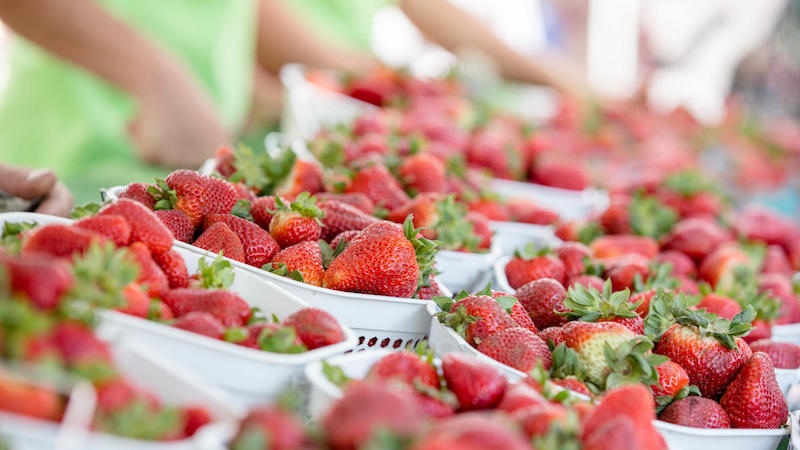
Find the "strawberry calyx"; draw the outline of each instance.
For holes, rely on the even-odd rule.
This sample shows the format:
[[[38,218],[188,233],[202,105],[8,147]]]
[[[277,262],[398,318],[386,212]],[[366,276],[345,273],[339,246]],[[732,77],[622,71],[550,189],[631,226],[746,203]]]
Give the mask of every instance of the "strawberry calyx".
[[[655,398],[656,410],[656,415],[662,411],[673,402],[685,398],[689,396],[701,396],[701,392],[700,392],[698,387],[694,385],[687,385],[682,388],[675,396],[658,396]]]
[[[719,188],[711,181],[709,177],[703,175],[695,170],[685,170],[670,175],[663,181],[663,187],[676,193],[685,198],[691,197],[702,192],[719,193]]]
[[[285,263],[281,262],[275,262],[273,263],[268,263],[263,266],[262,265],[262,269],[268,272],[295,280],[295,281],[304,282],[304,278],[302,273],[296,269],[290,271]]]
[[[204,289],[228,289],[232,284],[235,276],[230,261],[224,259],[221,252],[209,265],[203,256],[198,262],[198,270],[191,283],[194,287],[198,287]]]
[[[77,254],[73,256],[72,267],[75,283],[62,301],[60,309],[66,316],[78,320],[91,322],[93,318],[92,312],[95,307],[112,308],[123,306],[126,302],[123,292],[123,288],[136,280],[140,269],[126,248],[116,248],[113,243],[108,242],[103,245],[92,242],[89,248],[83,255]]]
[[[436,237],[441,249],[446,250],[456,250],[464,248],[472,252],[479,252],[480,238],[475,235],[473,225],[465,219],[467,211],[464,205],[455,201],[455,195],[449,195],[436,202],[437,219],[432,228],[436,233]]]
[[[545,450],[570,449],[577,449],[582,448],[579,431],[580,431],[580,421],[578,415],[573,411],[569,409],[566,420],[559,420],[552,423],[546,433],[534,437],[532,441],[533,448]]]
[[[756,318],[767,322],[771,322],[778,318],[780,309],[780,302],[772,296],[770,292],[760,292],[757,278],[754,272],[746,266],[737,266],[733,272],[733,277],[729,285],[723,286],[721,283],[713,292],[734,299],[743,308],[750,304],[756,312]],[[701,289],[707,290],[710,288],[707,284],[702,284]]]
[[[477,322],[481,319],[481,317],[468,314],[465,305],[460,305],[449,312],[440,312],[435,315],[441,323],[453,329],[458,334],[466,339],[465,331],[468,326]]]
[[[289,175],[297,159],[296,154],[290,149],[284,149],[276,154],[272,155],[267,152],[256,153],[248,146],[241,143],[234,152],[234,160],[233,165],[236,170],[230,177],[231,182],[243,182],[249,187],[257,188],[259,195],[270,195]]]
[[[327,242],[323,240],[319,240],[318,242],[322,256],[323,267],[327,269],[334,259],[340,255],[345,249],[349,245],[349,241],[341,239],[337,244],[336,248],[332,248]]]
[[[648,236],[656,239],[670,232],[672,228],[678,220],[679,216],[675,210],[662,204],[656,197],[643,194],[643,191],[637,191],[633,197],[629,209],[630,225],[634,234],[642,236]]]
[[[267,352],[290,354],[301,353],[308,351],[308,349],[305,345],[297,343],[297,335],[296,330],[292,327],[286,326],[275,330],[266,328],[261,331],[257,339],[258,347]]]
[[[344,373],[344,372],[340,366],[331,364],[325,361],[322,361],[322,368],[323,374],[330,382],[339,387],[343,387],[352,380]]]
[[[731,350],[738,349],[735,338],[745,336],[750,332],[752,322],[755,318],[756,314],[754,309],[751,305],[747,305],[744,309],[731,320],[721,318],[714,314],[706,312],[704,308],[698,311],[683,308],[675,312],[675,321],[680,325],[694,327],[700,333],[701,337],[712,337],[725,347]]]
[[[167,184],[165,180],[157,178],[154,180],[156,181],[155,185],[148,186],[146,192],[153,197],[155,201],[154,208],[156,210],[164,210],[175,209],[178,202],[176,191],[170,188]]]
[[[427,239],[421,236],[421,232],[422,228],[414,228],[413,221],[413,214],[409,214],[406,218],[403,224],[403,231],[405,236],[413,246],[419,269],[419,275],[417,292],[424,287],[429,287],[431,277],[437,273],[434,266],[435,257],[438,250],[438,242]]]
[[[0,356],[11,359],[19,359],[25,357],[25,345],[29,337],[43,335],[52,328],[54,322],[52,318],[35,309],[32,303],[23,298],[3,295],[0,299],[0,327],[3,337],[0,341]]]
[[[82,205],[75,206],[70,213],[70,218],[78,220],[77,219],[88,217],[96,215],[99,210],[109,202],[99,203],[94,202],[90,202]]]
[[[604,391],[624,384],[637,383],[648,385],[659,384],[659,375],[656,367],[666,362],[670,358],[651,352],[654,346],[653,342],[644,336],[638,336],[613,348],[606,342],[603,349],[606,362],[611,371],[605,381]]]
[[[492,283],[490,280],[482,290],[475,293],[474,295],[483,296],[492,298],[503,307],[506,311],[510,313],[514,305],[518,302],[517,298],[511,295],[499,295],[496,297],[494,297],[492,289]],[[463,290],[459,294],[460,298],[458,298],[459,300],[469,295]]]
[[[576,235],[579,242],[588,245],[595,240],[605,234],[603,227],[598,223],[594,221],[589,221],[578,228]]]
[[[250,201],[243,199],[238,199],[231,211],[231,215],[253,222],[254,220],[250,211],[252,206]]]
[[[22,238],[25,231],[35,228],[38,224],[32,221],[26,222],[13,222],[7,221],[3,226],[2,232],[0,235],[0,247],[8,253],[12,255],[18,255],[21,249]]]
[[[646,280],[643,280],[640,273],[635,274],[634,279],[634,292],[642,292],[660,288],[666,290],[672,290],[678,288],[680,283],[677,279],[671,276],[672,268],[672,264],[668,262],[664,263],[652,262],[649,266],[649,274]]]
[[[146,398],[136,398],[121,409],[111,412],[100,410],[96,416],[94,426],[99,430],[126,437],[147,440],[160,440],[174,433],[181,426],[180,411],[176,408],[154,408]]]
[[[444,387],[438,389],[427,384],[421,382],[417,379],[414,379],[412,387],[420,394],[437,400],[450,406],[455,409],[459,407],[458,401],[454,393]]]
[[[550,378],[550,372],[544,368],[541,361],[537,361],[537,365],[528,372],[528,376],[535,381],[541,386],[541,394],[548,400],[568,405],[577,400],[577,398],[571,394],[571,391],[562,388],[554,384]]]
[[[586,375],[583,367],[575,351],[564,344],[565,343],[561,343],[552,350],[552,365],[550,371],[550,376],[555,379],[565,379],[571,376],[585,382]]]
[[[658,288],[651,300],[649,307],[648,313],[644,321],[645,334],[656,343],[666,330],[676,323],[676,316],[691,305],[690,298],[683,293],[676,293]]]
[[[325,217],[325,212],[318,207],[316,203],[317,199],[308,192],[301,192],[294,201],[288,204],[279,196],[275,196],[275,201],[276,207],[272,210],[267,210],[272,214],[277,214],[281,212],[288,213],[295,213],[305,217],[312,218],[321,225],[321,219]]]
[[[416,345],[412,347],[410,341],[407,347],[408,351],[413,351],[418,357],[421,360],[433,366],[434,355],[434,351],[429,345],[427,339],[421,339]]]
[[[514,258],[520,258],[526,260],[530,260],[539,257],[548,255],[553,253],[553,249],[549,247],[540,247],[534,242],[530,242],[523,247],[515,249],[514,254]]]
[[[568,291],[564,303],[569,310],[560,314],[585,322],[594,322],[600,319],[616,317],[625,318],[633,318],[639,316],[635,311],[643,300],[633,303],[628,302],[630,291],[626,289],[612,293],[611,280],[606,280],[603,286],[602,294],[592,287],[585,287],[579,284],[572,285]]]

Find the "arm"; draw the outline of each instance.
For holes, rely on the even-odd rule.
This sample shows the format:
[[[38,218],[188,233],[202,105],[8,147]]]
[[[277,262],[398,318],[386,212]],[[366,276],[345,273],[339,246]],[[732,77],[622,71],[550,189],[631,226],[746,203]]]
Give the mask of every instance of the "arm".
[[[0,0],[0,19],[16,32],[60,58],[79,66],[132,95],[139,105],[139,114],[129,129],[139,148],[141,158],[151,162],[171,166],[196,165],[213,152],[213,147],[225,142],[225,133],[217,119],[210,102],[184,67],[170,54],[160,48],[144,36],[106,12],[92,0]]]

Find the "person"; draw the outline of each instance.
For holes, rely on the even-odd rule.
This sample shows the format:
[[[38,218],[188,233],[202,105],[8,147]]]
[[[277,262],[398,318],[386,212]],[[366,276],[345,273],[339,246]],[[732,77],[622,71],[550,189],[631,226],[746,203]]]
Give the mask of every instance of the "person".
[[[34,212],[59,216],[67,216],[73,205],[73,198],[66,186],[58,180],[54,172],[48,169],[33,169],[0,164],[0,191],[23,199],[36,201]]]

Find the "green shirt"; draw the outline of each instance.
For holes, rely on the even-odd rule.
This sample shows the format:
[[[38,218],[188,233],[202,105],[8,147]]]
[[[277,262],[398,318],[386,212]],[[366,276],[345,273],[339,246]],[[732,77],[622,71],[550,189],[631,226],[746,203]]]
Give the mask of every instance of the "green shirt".
[[[168,171],[144,164],[136,157],[125,128],[135,112],[136,106],[126,94],[78,67],[61,61],[20,38],[12,51],[9,82],[0,99],[0,161],[12,164],[53,168],[72,191],[78,203],[97,200],[99,187],[123,184],[133,181],[152,181],[154,176],[164,176]],[[223,121],[236,129],[245,119],[249,107],[255,38],[256,0],[101,0],[109,12],[145,34],[169,50],[191,70],[213,100]]]

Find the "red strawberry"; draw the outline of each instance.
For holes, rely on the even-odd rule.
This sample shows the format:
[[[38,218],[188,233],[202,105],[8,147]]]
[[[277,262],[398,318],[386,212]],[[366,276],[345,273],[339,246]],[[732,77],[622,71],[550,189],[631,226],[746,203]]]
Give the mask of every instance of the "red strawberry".
[[[131,232],[131,227],[123,216],[116,215],[107,215],[103,216],[87,217],[74,222],[74,225],[78,227],[101,235],[109,239],[118,247],[125,246],[130,242]]]
[[[651,260],[658,252],[659,246],[655,240],[649,237],[628,235],[612,235],[610,236],[602,236],[596,239],[591,243],[590,247],[595,258],[604,259],[616,257],[633,253],[637,253]]]
[[[359,210],[355,207],[338,201],[328,200],[320,203],[319,207],[325,214],[322,220],[321,238],[326,241],[330,242],[336,236],[345,231],[354,230],[360,231],[368,225],[376,222],[380,220]]]
[[[726,319],[730,320],[742,311],[741,306],[735,300],[725,296],[713,293],[710,293],[705,295],[697,306],[697,309],[702,309],[704,308],[709,312]]]
[[[321,206],[323,202],[330,201],[334,201],[347,204],[356,208],[362,212],[370,215],[373,213],[375,206],[373,202],[364,194],[360,193],[342,193],[320,192],[315,195],[320,203]]]
[[[329,266],[323,277],[323,287],[345,291],[410,298],[416,291],[420,274],[420,270],[414,246],[400,225],[382,221],[367,226],[345,249]],[[413,234],[409,233],[412,239],[416,239]]]
[[[247,448],[253,441],[268,443],[267,448],[277,450],[286,450],[306,448],[309,442],[303,423],[291,414],[273,406],[262,406],[251,409],[247,416],[241,422],[238,431],[231,444],[231,448]]]
[[[334,449],[352,449],[359,448],[367,442],[379,428],[401,438],[415,436],[423,425],[423,416],[412,390],[398,388],[388,384],[378,384],[355,381],[348,384],[341,399],[330,408],[322,421],[322,426],[326,434],[328,444]]]
[[[629,211],[631,206],[631,197],[625,194],[613,196],[610,200],[609,205],[600,217],[600,222],[605,230],[611,234],[631,234],[632,232],[630,221],[630,215]]]
[[[176,320],[173,325],[174,327],[216,339],[221,339],[225,331],[225,328],[220,321],[210,313],[201,311],[194,311],[186,314]]]
[[[592,397],[593,395],[589,388],[588,388],[586,384],[576,378],[572,377],[570,377],[563,379],[558,379],[551,381],[555,384],[565,389],[584,395],[588,397]]]
[[[748,264],[749,260],[748,256],[744,253],[738,245],[731,243],[719,247],[703,259],[698,269],[698,277],[702,280],[707,282],[713,287],[720,285],[724,285],[730,282],[735,268],[739,266]]]
[[[455,409],[453,405],[442,399],[433,397],[422,393],[419,393],[415,395],[419,407],[424,414],[430,418],[441,419],[455,415]]]
[[[64,409],[64,401],[60,393],[53,390],[28,384],[11,378],[0,372],[0,410],[16,414],[57,422],[61,420]]]
[[[800,346],[789,342],[778,342],[767,339],[763,339],[751,342],[750,347],[753,352],[763,352],[769,356],[775,368],[790,369],[795,369],[800,367]]]
[[[203,406],[191,406],[187,407],[183,407],[182,412],[183,420],[185,424],[184,427],[183,435],[187,437],[192,436],[200,428],[212,422],[212,417],[210,412]]]
[[[195,228],[200,224],[203,216],[208,210],[208,202],[206,191],[206,177],[198,172],[191,170],[175,170],[167,176],[163,183],[159,181],[159,186],[148,191],[156,193],[158,209],[178,209],[182,211],[188,216]],[[235,188],[233,194],[235,198]]]
[[[556,256],[564,263],[566,277],[569,278],[580,276],[584,273],[585,267],[584,259],[590,257],[591,253],[590,249],[584,244],[577,242],[568,242],[564,243],[556,249]]]
[[[188,216],[183,211],[176,209],[171,209],[167,210],[159,210],[155,211],[155,214],[170,231],[174,239],[178,240],[182,242],[190,243],[194,235],[195,228]]]
[[[735,217],[734,228],[739,235],[747,238],[752,241],[759,241],[768,244],[783,244],[787,236],[791,236],[792,223],[779,215],[761,206],[750,206]]]
[[[405,204],[409,199],[397,181],[386,168],[381,164],[377,163],[364,168],[358,171],[347,187],[345,192],[352,193],[363,193],[377,206],[391,210]]]
[[[236,172],[235,161],[235,152],[232,147],[226,145],[218,147],[215,151],[214,158],[216,161],[216,165],[215,170],[221,174],[224,177],[228,178]]]
[[[786,423],[788,414],[787,404],[776,378],[773,365],[768,355],[757,351],[744,365],[739,373],[731,382],[726,389],[720,401],[721,406],[727,413],[732,426],[736,428],[778,428]]]
[[[555,161],[544,163],[537,161],[532,170],[532,180],[543,185],[572,190],[581,190],[586,189],[589,185],[589,180],[584,168],[576,161],[567,161],[563,162]]]
[[[730,240],[729,234],[719,225],[713,219],[699,218],[690,218],[677,223],[674,227],[671,233],[667,238],[666,247],[670,249],[679,251],[690,257],[697,261],[701,260],[723,243]]]
[[[604,283],[603,279],[595,275],[581,275],[567,279],[567,285],[568,288],[572,287],[576,285],[580,285],[586,288],[593,288],[599,291],[602,290],[603,283]]]
[[[245,255],[244,262],[252,266],[260,268],[272,258],[280,249],[278,243],[274,240],[270,234],[255,224],[242,218],[227,214],[207,214],[204,219],[204,226],[206,229],[213,224],[220,222],[225,223],[239,238],[243,246]]]
[[[552,326],[554,327],[549,327],[542,330],[537,334],[543,341],[549,345],[556,347],[564,341],[566,337],[565,336],[562,328],[558,326]]]
[[[658,374],[658,384],[653,384],[650,387],[655,397],[663,396],[674,397],[685,387],[689,385],[689,377],[685,370],[679,365],[674,362],[668,360],[656,367]]]
[[[200,248],[207,250],[213,253],[221,253],[226,257],[242,262],[245,261],[244,249],[241,241],[237,235],[232,231],[228,225],[222,222],[218,222],[211,225],[194,241],[193,245]]]
[[[657,449],[666,449],[665,443],[651,423],[655,419],[653,397],[647,388],[639,384],[630,384],[619,387],[607,392],[601,397],[597,406],[589,415],[583,424],[583,439],[585,449],[612,449],[616,448]]]
[[[629,289],[633,289],[636,276],[639,275],[643,281],[649,276],[650,271],[647,259],[637,254],[629,254],[622,256],[616,257],[605,262],[606,277],[611,280],[614,291]]]
[[[127,221],[131,228],[131,234],[130,238],[131,242],[139,241],[144,243],[150,250],[154,254],[162,253],[168,250],[172,247],[173,239],[172,235],[168,228],[149,210],[140,203],[132,200],[122,199],[107,205],[100,210],[97,215],[122,215]]]
[[[327,312],[317,308],[304,308],[294,313],[282,321],[282,325],[295,328],[299,338],[303,343],[310,350],[334,344],[343,341],[345,338],[344,332],[339,324],[333,316]]]
[[[127,314],[143,318],[147,318],[150,311],[151,299],[142,287],[137,283],[132,283],[125,286],[122,291],[125,301],[125,306],[118,308],[114,308],[118,311]]]
[[[742,338],[749,344],[762,339],[768,339],[772,337],[772,327],[773,325],[771,321],[766,321],[759,319],[753,321],[750,334]]]
[[[438,193],[444,192],[446,187],[445,170],[444,164],[437,158],[429,153],[419,153],[406,157],[403,161],[399,170],[400,178],[408,190],[416,194],[429,192]]]
[[[202,214],[229,214],[235,205],[239,197],[238,192],[234,185],[222,179],[216,177],[204,176],[204,182],[205,200],[206,204]]]
[[[518,382],[508,386],[499,405],[496,408],[510,414],[516,411],[547,402],[547,399],[538,391],[526,383],[522,382]]]
[[[505,273],[508,279],[509,284],[512,288],[517,289],[526,284],[532,281],[544,278],[549,278],[555,280],[562,285],[566,281],[565,268],[564,264],[558,259],[552,256],[544,255],[525,260],[522,256],[516,256],[509,261],[505,268]]]
[[[657,293],[657,289],[651,289],[646,291],[635,294],[629,298],[628,302],[634,304],[639,303],[639,306],[635,310],[641,317],[645,318],[648,314],[651,301]]]
[[[267,231],[273,216],[271,211],[275,211],[276,205],[275,196],[264,196],[256,199],[251,205],[250,212],[253,217],[254,222]]]
[[[435,368],[430,362],[424,360],[418,355],[409,351],[395,352],[383,357],[370,368],[366,378],[368,380],[381,380],[398,379],[407,383],[412,387],[417,383],[439,389],[439,378]]]
[[[464,336],[467,342],[474,346],[478,346],[487,337],[500,330],[517,326],[516,322],[501,305],[490,296],[480,295],[471,295],[453,303],[449,311],[441,316],[440,320],[447,325],[455,329]]]
[[[525,438],[507,417],[493,412],[471,412],[457,415],[437,423],[437,427],[432,427],[428,433],[422,436],[411,450],[445,450],[449,449],[490,450],[494,449],[515,450],[523,450],[531,448]]]
[[[490,228],[490,223],[488,218],[482,214],[474,211],[468,211],[464,217],[464,220],[468,222],[472,225],[474,235],[478,237],[480,240],[477,246],[480,249],[488,249],[491,245],[493,234],[492,230]]]
[[[232,184],[236,190],[237,194],[237,201],[242,200],[249,202],[252,204],[257,198],[256,194],[254,193],[253,189],[248,188],[247,185],[241,182],[233,183]]]
[[[91,329],[82,324],[71,322],[60,322],[51,332],[51,339],[54,344],[63,358],[72,366],[87,364],[103,363],[108,364],[111,360],[111,355],[108,346],[97,338]]]
[[[569,410],[560,404],[546,402],[517,411],[513,416],[529,438],[537,438],[545,435],[554,427],[558,426],[565,427],[570,419]]]
[[[156,199],[148,192],[148,188],[152,185],[133,182],[127,185],[117,196],[118,199],[128,199],[140,202],[150,210],[153,210],[155,205]]]
[[[502,399],[508,383],[506,379],[498,369],[477,360],[473,357],[460,353],[449,353],[442,358],[442,370],[447,386],[457,397],[461,411],[491,408],[499,404]]]
[[[321,218],[325,217],[325,213],[318,208],[314,197],[309,197],[308,193],[301,193],[294,202],[287,205],[280,198],[276,198],[276,212],[269,224],[269,232],[282,249],[300,242],[308,240],[318,240],[321,235]]]
[[[620,323],[637,334],[644,334],[644,324],[642,319],[634,309],[634,304],[629,302],[629,290],[612,292],[611,280],[607,280],[601,292],[592,288],[587,289],[579,285],[569,289],[564,304],[568,311],[568,316],[579,320],[590,322],[611,322]]]
[[[136,282],[147,286],[148,295],[154,297],[161,298],[166,294],[169,289],[169,282],[166,276],[159,266],[153,259],[149,250],[142,242],[135,242],[128,247],[128,250],[139,267],[139,274]]]
[[[238,327],[246,323],[251,314],[250,306],[239,296],[234,292],[222,290],[205,290],[186,288],[171,290],[162,300],[169,306],[176,316],[181,317],[195,311],[208,312],[222,323],[225,327]]]
[[[291,277],[294,271],[298,271],[302,277],[302,282],[320,287],[325,270],[321,250],[318,241],[304,241],[286,248],[277,253],[271,260],[272,271],[278,274]]]
[[[545,369],[549,369],[551,365],[551,356],[547,344],[533,332],[521,327],[511,327],[496,332],[483,339],[478,346],[479,351],[500,362],[523,372],[528,372],[541,363]]]
[[[294,199],[302,193],[305,192],[312,194],[323,190],[323,185],[322,170],[316,163],[298,159],[295,163],[287,177],[275,190],[275,195],[283,196],[288,199]]]
[[[663,264],[668,263],[672,265],[671,276],[686,276],[691,277],[695,275],[696,271],[695,263],[687,256],[683,253],[675,250],[667,250],[658,254],[655,259],[658,262]]]
[[[527,199],[510,199],[507,204],[509,213],[514,222],[518,222],[539,225],[550,225],[556,222],[559,218],[558,213],[543,207],[539,206],[533,202]]]
[[[160,301],[151,301],[150,310],[148,314],[149,318],[154,319],[152,320],[166,321],[174,319],[174,314],[170,308],[166,304],[159,300]]]
[[[157,255],[152,255],[153,259],[158,265],[166,276],[170,289],[183,288],[188,287],[189,281],[189,275],[183,257],[173,249]]]
[[[334,238],[330,242],[331,248],[336,249],[341,241],[343,241],[349,244],[360,232],[360,230],[347,230],[349,231],[344,231],[340,233]]]
[[[516,291],[515,295],[519,301],[525,307],[535,324],[539,329],[543,329],[554,326],[560,326],[566,322],[566,317],[557,313],[568,311],[564,304],[564,300],[566,297],[566,292],[563,287],[558,281],[548,278],[543,278],[531,282],[523,286]]]
[[[604,346],[608,345],[615,350],[619,345],[636,337],[636,333],[621,324],[613,322],[598,322],[594,323],[578,321],[572,321],[562,326],[565,337],[564,344],[575,351],[589,381],[602,385],[610,370],[608,366],[604,352]]]
[[[662,421],[685,426],[699,428],[730,428],[731,426],[728,416],[724,409],[714,400],[702,397],[690,396],[673,402],[659,414],[658,419]]]
[[[73,276],[68,263],[60,259],[44,254],[32,254],[11,258],[0,255],[0,268],[5,269],[8,285],[13,293],[21,294],[30,300],[37,308],[47,310],[55,308],[59,305],[61,298],[74,284]]]
[[[489,198],[479,200],[470,202],[467,205],[468,210],[480,213],[487,217],[490,221],[509,221],[511,217],[507,206],[499,201]]]
[[[538,329],[525,308],[520,301],[515,301],[509,310],[509,314],[517,325],[534,333],[538,333]],[[508,294],[502,292],[492,291],[491,293],[493,298],[497,299],[499,297],[510,297],[516,300],[516,298]]]
[[[761,273],[776,273],[791,277],[794,271],[791,263],[784,249],[777,245],[771,245],[767,247],[761,269]]]
[[[105,242],[105,238],[98,234],[84,229],[68,225],[51,224],[38,227],[28,232],[24,239],[22,246],[22,254],[41,253],[45,253],[59,257],[70,257],[75,253],[83,254],[93,243],[102,244]]]

